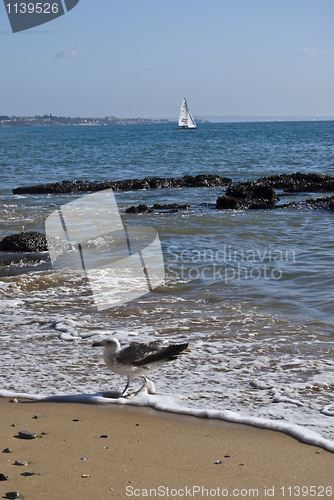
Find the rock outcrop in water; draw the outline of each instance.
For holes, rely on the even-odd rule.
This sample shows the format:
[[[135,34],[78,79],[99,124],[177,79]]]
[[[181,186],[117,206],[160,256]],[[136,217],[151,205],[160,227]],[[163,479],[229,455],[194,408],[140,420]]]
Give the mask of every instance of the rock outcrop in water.
[[[255,181],[248,181],[246,182],[233,184],[227,188],[226,195],[222,196],[217,199],[216,206],[217,209],[267,209],[274,208],[276,203],[279,199],[276,194],[274,188],[269,185],[264,185]]]
[[[116,181],[88,181],[76,180],[70,181],[66,180],[59,182],[48,184],[43,184],[32,186],[13,188],[13,194],[38,194],[61,193],[74,193],[81,192],[98,191],[112,188],[115,191],[127,191],[145,189],[173,188],[186,187],[222,187],[228,185],[233,181],[229,178],[211,174],[193,176],[189,174],[179,178],[167,178],[153,177],[142,179],[132,179]]]
[[[142,179],[133,179],[114,181],[97,181],[67,180],[50,184],[44,184],[13,189],[13,194],[36,194],[88,192],[99,191],[111,188],[116,191],[126,191],[144,189],[178,188],[185,187],[227,187],[225,195],[218,198],[216,202],[216,209],[270,209],[275,208],[278,197],[275,190],[282,190],[286,193],[305,192],[334,192],[334,176],[315,173],[298,173],[275,175],[258,179],[259,180],[234,183],[229,178],[211,174],[194,176],[188,175],[178,178],[167,178],[153,177]],[[155,205],[151,207],[143,205],[129,207],[125,212],[129,213],[150,213],[156,210],[163,210],[176,211],[190,208],[176,205]],[[317,201],[314,205],[334,209],[334,202]]]
[[[270,209],[275,208],[276,203],[279,199],[274,189],[282,189],[285,193],[306,192],[325,192],[334,191],[334,177],[322,174],[311,174],[293,173],[261,178],[255,181],[249,181],[242,183],[233,183],[229,185],[224,196],[218,198],[216,204],[216,209]],[[326,202],[321,202],[317,199],[315,206],[326,205]],[[312,200],[307,201],[312,204]]]
[[[185,187],[222,187],[232,185],[232,179],[212,174],[203,174],[201,175],[188,175],[178,178],[169,178],[151,177],[143,179],[131,179],[115,181],[100,181],[66,180],[59,182],[32,186],[20,187],[13,189],[13,194],[38,194],[61,193],[74,193],[81,192],[98,191],[111,188],[117,191],[126,191],[144,189],[174,188]],[[334,176],[315,173],[302,173],[298,172],[291,174],[282,174],[274,176],[264,177],[252,182],[258,186],[265,186],[283,190],[288,193],[299,192],[327,192],[334,191]],[[253,186],[250,181],[241,184],[246,184],[253,190]]]
[[[0,251],[11,252],[39,252],[48,250],[47,245],[46,237],[42,234],[37,232],[22,232],[18,234],[14,234],[4,237],[0,242]]]

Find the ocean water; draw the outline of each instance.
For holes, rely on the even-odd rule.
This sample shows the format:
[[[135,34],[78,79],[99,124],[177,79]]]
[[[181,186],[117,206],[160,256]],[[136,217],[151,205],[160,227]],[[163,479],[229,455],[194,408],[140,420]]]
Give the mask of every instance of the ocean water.
[[[151,226],[158,232],[163,251],[166,275],[164,283],[146,295],[120,306],[98,312],[87,280],[83,273],[52,269],[47,253],[31,256],[0,253],[1,375],[0,395],[27,394],[32,397],[78,397],[96,401],[146,404],[174,411],[213,416],[291,432],[310,443],[314,431],[321,446],[334,450],[334,330],[333,326],[334,272],[333,212],[301,206],[268,210],[217,211],[213,205],[224,188],[179,188],[117,192],[115,196],[124,225]],[[12,195],[14,187],[71,179],[113,180],[153,176],[172,177],[210,173],[230,177],[234,181],[252,180],[264,176],[296,172],[314,172],[334,175],[334,122],[271,122],[267,123],[200,124],[195,131],[177,130],[175,124],[155,125],[28,128],[0,128],[0,237],[30,229],[43,232],[46,218],[61,205],[78,199],[86,194]],[[124,389],[125,379],[107,371],[100,352],[91,347],[92,341],[114,334],[122,343],[158,339],[174,342],[189,341],[190,349],[176,361],[152,375],[157,395],[140,395],[124,400],[101,399],[101,391]],[[190,203],[191,209],[177,213],[125,214],[127,206],[143,204]],[[322,196],[318,193],[279,194],[281,204]],[[132,388],[138,390],[141,381],[133,381]]]

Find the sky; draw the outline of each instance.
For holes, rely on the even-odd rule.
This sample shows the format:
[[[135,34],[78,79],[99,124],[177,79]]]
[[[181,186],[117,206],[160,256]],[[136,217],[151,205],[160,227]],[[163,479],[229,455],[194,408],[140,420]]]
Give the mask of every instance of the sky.
[[[49,114],[60,116],[96,117],[115,116],[125,118],[177,118],[183,97],[187,98],[189,108],[194,116],[279,116],[319,117],[334,116],[334,0],[81,0],[70,12],[46,24],[18,33],[12,33],[4,4],[0,3],[0,115],[31,116]]]

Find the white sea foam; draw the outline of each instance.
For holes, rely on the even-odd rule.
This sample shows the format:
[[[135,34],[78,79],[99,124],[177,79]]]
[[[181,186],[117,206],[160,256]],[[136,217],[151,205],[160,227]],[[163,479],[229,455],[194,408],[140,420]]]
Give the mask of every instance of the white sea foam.
[[[239,424],[243,424],[274,431],[282,432],[300,440],[307,444],[317,446],[334,453],[334,441],[324,438],[318,433],[295,424],[279,421],[275,421],[257,417],[252,417],[248,415],[227,410],[209,410],[190,408],[179,404],[170,396],[152,395],[143,390],[131,398],[122,397],[120,391],[114,391],[111,397],[105,397],[101,392],[93,394],[65,395],[55,395],[45,397],[38,395],[22,393],[18,393],[11,391],[0,390],[0,397],[23,398],[47,402],[71,402],[97,404],[115,404],[137,406],[144,406],[154,408],[155,410],[203,418],[215,419]]]

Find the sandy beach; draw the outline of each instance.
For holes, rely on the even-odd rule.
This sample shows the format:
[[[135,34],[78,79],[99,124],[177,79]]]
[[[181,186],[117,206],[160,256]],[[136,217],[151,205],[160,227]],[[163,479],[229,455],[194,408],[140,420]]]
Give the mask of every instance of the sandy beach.
[[[206,498],[230,496],[268,498],[296,497],[300,486],[300,497],[332,497],[334,455],[320,448],[304,444],[282,433],[240,425],[171,414],[144,408],[72,403],[45,403],[20,399],[16,403],[0,397],[1,415],[2,460],[0,473],[10,478],[1,482],[1,498],[8,492],[17,491],[23,500],[34,500],[38,498],[53,500],[72,498],[83,500],[115,498]],[[18,432],[25,430],[38,435],[35,439],[19,439]],[[16,461],[27,462],[27,465],[14,465]],[[2,452],[7,448],[11,449],[11,453]]]

